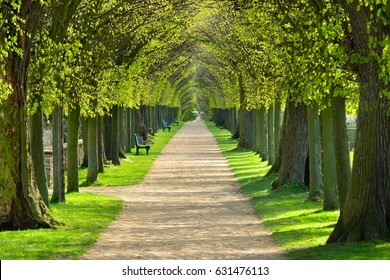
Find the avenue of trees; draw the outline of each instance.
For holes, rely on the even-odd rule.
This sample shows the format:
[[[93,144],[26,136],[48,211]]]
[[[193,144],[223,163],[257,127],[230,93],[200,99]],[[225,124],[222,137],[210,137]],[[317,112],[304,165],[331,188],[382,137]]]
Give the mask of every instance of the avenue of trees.
[[[43,160],[42,117],[50,118],[53,126],[54,167],[55,171],[53,202],[65,201],[65,184],[69,191],[78,191],[78,132],[81,124],[87,157],[84,163],[88,168],[88,182],[96,181],[104,159],[120,164],[119,158],[132,147],[130,134],[135,131],[147,138],[149,128],[157,130],[162,120],[188,116],[195,109],[204,113],[218,124],[229,129],[242,147],[254,150],[272,166],[269,173],[279,175],[272,185],[274,190],[288,183],[308,185],[308,200],[322,202],[324,210],[340,210],[340,218],[327,242],[344,242],[390,238],[390,110],[389,106],[390,58],[390,2],[377,0],[292,0],[224,0],[220,1],[170,0],[51,1],[23,0],[1,0],[0,105],[0,174],[0,228],[55,227],[59,222],[50,214]],[[350,164],[346,120],[346,112],[357,114],[356,141],[352,169]],[[68,120],[67,183],[63,171],[63,118]]]

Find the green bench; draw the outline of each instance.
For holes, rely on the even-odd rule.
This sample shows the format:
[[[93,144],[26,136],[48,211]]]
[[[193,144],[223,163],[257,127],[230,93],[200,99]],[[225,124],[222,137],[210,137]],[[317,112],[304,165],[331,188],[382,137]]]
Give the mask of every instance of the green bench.
[[[151,146],[149,144],[145,144],[143,138],[135,133],[134,134],[135,143],[136,149],[136,155],[140,154],[139,153],[139,149],[146,149],[146,155],[148,155],[149,150]]]
[[[163,121],[162,119],[162,128],[164,132],[166,128],[167,130],[168,128],[168,132],[170,132],[171,128],[164,119]]]

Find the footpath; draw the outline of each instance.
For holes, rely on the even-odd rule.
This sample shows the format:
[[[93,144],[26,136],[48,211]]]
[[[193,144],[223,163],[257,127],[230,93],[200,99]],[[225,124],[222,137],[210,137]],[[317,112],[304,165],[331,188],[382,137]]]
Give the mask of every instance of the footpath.
[[[215,260],[286,259],[285,255],[257,216],[248,199],[241,193],[239,184],[235,178],[211,133],[203,123],[191,122],[184,125],[170,141],[156,160],[142,183],[136,186],[99,188],[89,188],[84,191],[121,197],[126,202],[117,220],[111,223],[98,240],[82,258],[95,260],[99,259],[118,260],[152,259],[157,260]]]

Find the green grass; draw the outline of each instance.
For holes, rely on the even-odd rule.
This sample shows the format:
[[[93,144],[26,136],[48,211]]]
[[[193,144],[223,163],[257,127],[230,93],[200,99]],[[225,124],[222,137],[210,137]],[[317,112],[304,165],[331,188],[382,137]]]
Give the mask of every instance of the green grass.
[[[244,194],[251,199],[252,204],[260,218],[271,231],[273,236],[287,253],[289,258],[296,259],[354,260],[359,259],[373,260],[390,259],[390,243],[380,242],[364,242],[341,245],[326,245],[326,241],[333,229],[339,215],[339,211],[323,211],[321,203],[307,201],[307,189],[297,185],[286,185],[277,190],[271,190],[271,182],[277,178],[273,175],[264,177],[270,167],[265,162],[261,162],[257,153],[236,147],[238,141],[230,139],[231,133],[224,129],[217,128],[214,124],[208,123],[208,127],[213,134],[236,177],[239,181]]]
[[[72,259],[76,259],[86,251],[97,239],[101,231],[108,226],[108,224],[116,218],[123,204],[122,200],[118,198],[84,193],[67,194],[67,204],[53,204],[51,207],[52,214],[67,224],[56,229],[41,229],[18,231],[8,231],[0,232],[0,259],[9,259],[16,260],[20,259],[29,260],[40,260],[59,259],[63,260]]]
[[[96,241],[103,229],[107,227],[109,223],[115,220],[124,203],[121,199],[108,196],[96,195],[85,193],[74,193],[66,195],[66,204],[51,204],[51,212],[67,225],[54,229],[38,229],[19,231],[8,231],[0,232],[0,259],[19,260],[17,259],[30,260],[43,260],[58,259],[62,260],[77,259]],[[147,157],[144,150],[140,150],[140,155],[137,156],[131,153],[127,154],[127,159],[121,161],[121,166],[107,166],[104,173],[99,175],[99,185],[106,186],[114,186],[133,185],[137,184],[142,180],[161,151],[177,131],[181,128],[182,124],[172,126],[171,132],[165,132],[159,131],[154,137],[152,146]],[[82,169],[80,176],[80,183],[84,182],[86,177],[86,169]]]
[[[151,147],[149,151],[149,155],[146,155],[145,149],[141,149],[139,155],[135,155],[135,149],[132,149],[133,153],[126,153],[127,158],[121,160],[121,164],[119,166],[109,165],[105,166],[104,173],[99,173],[98,178],[99,182],[92,184],[95,186],[118,186],[135,185],[141,182],[149,170],[154,161],[160,153],[161,151],[177,131],[182,127],[183,123],[179,123],[179,125],[171,125],[171,131],[169,132],[161,130],[157,132],[152,140]],[[87,168],[80,169],[79,182],[81,186],[89,186],[86,184]]]

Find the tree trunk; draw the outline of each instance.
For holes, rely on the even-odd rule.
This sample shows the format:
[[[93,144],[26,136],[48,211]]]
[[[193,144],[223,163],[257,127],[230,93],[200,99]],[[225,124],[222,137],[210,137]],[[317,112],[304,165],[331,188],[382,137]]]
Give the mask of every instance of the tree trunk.
[[[46,174],[45,159],[44,155],[43,132],[43,116],[40,103],[37,101],[38,105],[35,113],[30,116],[30,126],[31,146],[30,144],[32,163],[33,163],[34,173],[37,185],[42,198],[46,205],[49,207],[49,201],[48,186]]]
[[[118,105],[114,105],[112,109],[112,115],[111,136],[111,159],[113,164],[116,165],[120,165],[119,148],[119,109]]]
[[[103,120],[104,118],[104,132],[103,130],[104,136],[104,141],[105,153],[107,160],[111,160],[112,159],[111,152],[112,131],[112,117],[108,116],[109,115],[104,115]]]
[[[136,120],[135,109],[130,109],[130,135],[131,133],[130,142],[130,148],[134,148],[135,146],[135,141],[133,136],[136,131]]]
[[[0,101],[0,183],[0,230],[7,229],[22,229],[42,227],[54,227],[60,224],[52,215],[40,196],[31,167],[30,151],[28,147],[29,139],[27,128],[27,108],[26,103],[27,91],[27,72],[30,59],[31,43],[41,10],[39,1],[20,1],[20,7],[8,7],[13,13],[3,14],[3,27],[8,27],[10,37],[15,35],[17,47],[23,51],[23,56],[19,56],[16,52],[10,51],[5,62],[5,72],[0,78],[10,85],[10,93],[5,100]],[[18,15],[20,19],[25,20],[25,24],[21,26],[23,32],[16,30],[14,25],[13,14]]]
[[[139,107],[141,108],[135,109],[135,132],[139,135],[141,135],[144,139],[145,140],[147,139],[148,133],[147,127],[145,125],[144,116],[143,112],[146,111],[141,107],[145,107],[146,106],[142,105]]]
[[[104,152],[105,154],[104,141],[104,133],[103,128],[104,130],[103,118],[102,116],[98,116],[98,171],[99,173],[103,173],[104,171],[104,167],[105,157]]]
[[[383,44],[377,44],[375,50],[370,50],[370,45],[373,40],[379,42],[388,35],[388,27],[383,26],[381,22],[372,22],[371,19],[375,20],[377,12],[375,4],[372,11],[369,7],[358,7],[357,1],[344,3],[349,15],[352,27],[352,32],[355,52],[366,56],[364,62],[356,65],[360,87],[360,100],[357,123],[355,152],[350,185],[345,204],[335,228],[327,242],[354,242],[365,240],[383,239],[388,240],[390,236],[390,130],[389,102],[386,97],[380,98],[382,90],[389,91],[389,86],[385,86],[380,78],[381,68],[370,53],[375,52],[381,58]],[[368,24],[376,28],[367,29]]]
[[[272,165],[274,162],[275,157],[273,156],[275,155],[274,152],[274,108],[272,104],[269,108],[268,113],[268,157],[268,165]]]
[[[83,149],[83,160],[81,166],[84,167],[88,167],[88,118],[82,117],[81,120],[82,131]]]
[[[51,202],[56,203],[65,203],[65,186],[64,163],[64,159],[63,136],[63,109],[62,105],[56,105],[53,112],[53,128],[52,132],[53,140],[53,192]]]
[[[272,183],[272,188],[276,189],[287,183],[295,183],[304,185],[305,171],[305,164],[308,154],[308,135],[307,114],[307,110],[304,104],[300,103],[296,105],[291,102],[287,102],[285,116],[285,131],[280,143],[281,147],[280,154],[279,153],[280,159],[279,178]]]
[[[97,160],[98,156],[98,149],[97,142],[98,144],[97,127],[97,117],[90,117],[88,120],[88,164],[87,181],[90,185],[98,181],[98,164]]]
[[[285,140],[287,128],[287,118],[286,120],[287,115],[286,112],[283,116],[283,119],[282,128],[277,129],[278,125],[278,118],[280,122],[280,112],[279,110],[279,115],[277,114],[278,108],[277,104],[275,107],[275,133],[274,138],[277,145],[275,144],[275,156],[275,162],[267,173],[267,175],[276,174],[274,173],[279,173],[281,165],[282,159],[283,146],[282,143],[285,143],[286,140]],[[288,107],[287,106],[288,102],[286,105],[286,109]]]
[[[260,109],[260,120],[259,118],[260,124],[260,145],[261,151],[260,155],[262,159],[262,161],[267,161],[268,159],[268,152],[267,133],[267,114],[266,110],[264,106],[263,105]]]
[[[274,116],[274,158],[275,160],[278,158],[279,150],[279,145],[281,137],[281,103],[280,101],[276,101],[275,103]]]
[[[125,150],[125,131],[126,133],[124,114],[124,109],[123,107],[119,107],[118,110],[118,117],[119,121],[118,134],[119,139],[118,140],[118,149],[119,157],[123,159],[126,159]]]
[[[308,118],[308,125],[309,147],[309,168],[310,172],[309,195],[309,200],[314,201],[319,201],[323,198],[322,187],[321,154],[321,141],[320,124],[317,105],[313,105],[313,108],[309,107],[307,108]]]
[[[79,146],[78,141],[79,137],[80,115],[80,108],[77,103],[74,107],[70,105],[68,111],[68,131],[67,154],[67,193],[74,192],[79,192]]]
[[[347,126],[346,122],[345,99],[340,96],[335,97],[331,97],[332,118],[333,122],[334,145],[335,153],[336,170],[337,174],[336,176],[337,180],[337,189],[339,200],[339,205],[341,213],[343,210],[349,187],[351,174],[350,157],[348,141]]]
[[[337,210],[339,206],[337,190],[337,182],[336,159],[333,132],[332,110],[331,106],[327,108],[322,111],[322,132],[323,154],[323,192],[324,194],[323,209],[329,211]]]

